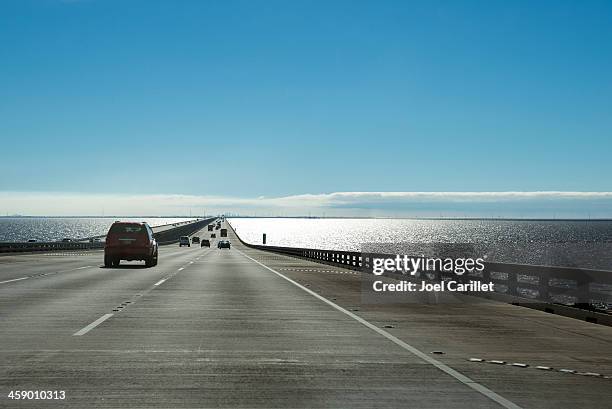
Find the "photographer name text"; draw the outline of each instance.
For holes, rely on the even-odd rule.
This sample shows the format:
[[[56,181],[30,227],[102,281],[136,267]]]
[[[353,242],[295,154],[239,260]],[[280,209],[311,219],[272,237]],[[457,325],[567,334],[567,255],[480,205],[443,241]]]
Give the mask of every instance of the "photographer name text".
[[[379,280],[373,283],[373,290],[376,292],[443,292],[447,291],[452,292],[488,292],[493,291],[494,282],[485,283],[478,281],[471,281],[467,283],[463,283],[451,280],[447,281],[442,281],[438,283],[432,283],[424,280],[419,283],[406,281],[402,281],[395,283],[385,283]]]

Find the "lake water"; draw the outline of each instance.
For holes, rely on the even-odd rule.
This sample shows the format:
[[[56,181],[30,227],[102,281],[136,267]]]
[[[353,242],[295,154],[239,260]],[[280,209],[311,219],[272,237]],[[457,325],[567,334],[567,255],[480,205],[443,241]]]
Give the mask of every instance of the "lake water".
[[[191,218],[123,218],[111,217],[89,218],[35,218],[13,217],[2,217],[0,220],[0,242],[13,241],[26,241],[30,239],[35,239],[39,241],[54,241],[69,238],[73,239],[84,238],[106,234],[111,224],[116,220],[127,221],[146,221],[151,227],[167,224],[176,223],[193,219]]]
[[[334,219],[230,218],[230,222],[244,241],[255,244],[262,244],[262,233],[267,233],[267,245],[278,246],[358,251],[367,243],[380,243],[379,250],[394,253],[394,245],[401,243],[473,243],[487,255],[490,261],[578,267],[612,270],[612,221],[561,221],[505,220],[434,220],[412,219]]]
[[[543,221],[521,220],[434,220],[412,219],[320,219],[298,218],[229,218],[230,222],[242,239],[252,244],[261,244],[263,232],[267,234],[267,244],[275,246],[361,251],[365,243],[371,249],[373,243],[379,245],[378,251],[393,253],[398,252],[394,246],[403,243],[474,243],[493,261],[533,264],[554,265],[612,270],[612,221]],[[42,241],[53,241],[65,238],[83,238],[105,234],[117,217],[93,218],[10,218],[0,218],[0,241],[26,241],[33,238]],[[185,221],[190,218],[119,218],[126,221],[145,221],[154,226]]]

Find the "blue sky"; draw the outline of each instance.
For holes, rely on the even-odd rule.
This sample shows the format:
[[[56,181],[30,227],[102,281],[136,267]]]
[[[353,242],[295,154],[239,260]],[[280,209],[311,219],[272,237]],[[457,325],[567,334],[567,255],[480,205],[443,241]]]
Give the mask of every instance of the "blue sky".
[[[399,192],[612,191],[612,1],[219,1],[5,0],[0,3],[0,137],[2,141],[0,192],[66,192],[87,195],[178,195],[253,198],[341,192]]]

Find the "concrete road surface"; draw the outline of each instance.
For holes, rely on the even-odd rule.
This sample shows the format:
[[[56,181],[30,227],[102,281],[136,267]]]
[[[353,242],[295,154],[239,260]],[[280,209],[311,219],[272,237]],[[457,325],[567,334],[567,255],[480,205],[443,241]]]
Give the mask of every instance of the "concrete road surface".
[[[134,261],[113,269],[102,268],[102,252],[88,252],[77,255],[24,255],[0,257],[0,407],[69,407],[310,408],[325,407],[358,408],[612,408],[612,381],[603,375],[612,375],[612,329],[509,305],[494,303],[455,305],[360,305],[360,275],[345,270],[242,247],[230,231],[232,250],[212,248],[161,246],[158,266],[149,269]],[[65,391],[65,400],[9,399],[10,391]],[[523,363],[529,367],[469,361],[472,357]],[[603,376],[568,374],[557,369],[598,373]],[[201,231],[200,236],[207,239],[209,232]],[[534,369],[539,365],[555,369]]]

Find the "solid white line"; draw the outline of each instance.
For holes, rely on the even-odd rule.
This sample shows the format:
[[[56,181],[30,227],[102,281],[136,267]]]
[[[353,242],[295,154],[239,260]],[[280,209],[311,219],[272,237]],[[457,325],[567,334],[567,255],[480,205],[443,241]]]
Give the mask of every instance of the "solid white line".
[[[23,280],[30,278],[31,277],[21,277],[23,278],[12,279],[10,280],[0,281],[0,284],[12,282]]]
[[[473,380],[443,363],[435,359],[373,324],[347,310],[322,296],[280,273],[236,249],[240,253],[244,256],[289,282],[306,292],[352,318],[370,329],[374,331],[428,363],[434,366],[462,383],[494,401],[503,407],[509,409],[522,409],[521,407]]]
[[[104,315],[95,321],[80,330],[73,334],[73,336],[81,336],[87,333],[109,318],[113,316],[115,314],[110,313]]]
[[[184,270],[184,267],[182,267],[177,270],[180,271]]]
[[[162,279],[156,283],[155,282],[154,286],[158,286],[164,282],[166,281],[165,277],[164,279]]]

